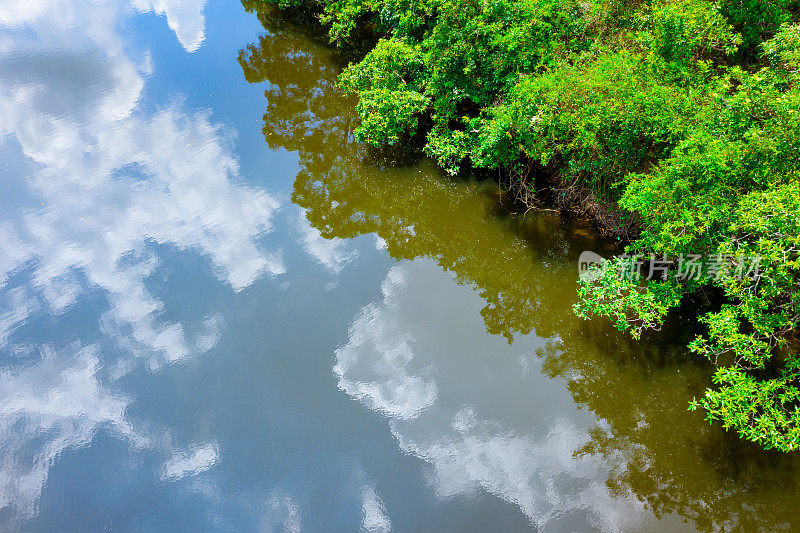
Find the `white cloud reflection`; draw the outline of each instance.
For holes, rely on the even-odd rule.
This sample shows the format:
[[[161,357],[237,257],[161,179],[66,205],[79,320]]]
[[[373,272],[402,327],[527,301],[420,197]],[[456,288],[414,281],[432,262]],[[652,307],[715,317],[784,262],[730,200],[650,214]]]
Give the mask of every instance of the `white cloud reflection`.
[[[358,399],[369,407],[396,419],[405,420],[413,419],[436,401],[437,388],[434,380],[414,373],[413,347],[414,339],[400,322],[387,315],[388,310],[405,284],[403,269],[396,267],[391,269],[381,286],[383,297],[382,302],[370,304],[363,308],[350,326],[348,344],[336,350],[336,362],[332,370],[338,377],[339,387],[348,394]],[[370,357],[367,364],[364,354],[380,354],[380,357]]]
[[[260,531],[269,532],[301,533],[302,529],[302,514],[299,505],[289,496],[282,491],[276,489],[272,491],[266,502],[266,508],[263,515],[260,526]]]
[[[130,0],[129,6],[122,2],[96,0],[89,2],[62,0],[0,0],[0,25],[12,28],[23,26],[37,26],[34,30],[48,30],[63,33],[65,29],[81,25],[86,33],[96,38],[103,34],[110,35],[115,29],[106,22],[128,15],[131,7],[140,12],[151,11],[166,18],[169,27],[187,52],[194,52],[201,46],[205,37],[205,24],[204,11],[206,0]],[[41,36],[46,34],[42,31]]]
[[[374,484],[368,484],[363,487],[362,494],[362,515],[361,530],[368,533],[389,533],[392,529],[392,523],[387,513],[385,505]]]
[[[190,475],[196,475],[210,469],[219,461],[220,454],[218,445],[214,442],[210,442],[202,445],[192,445],[188,451],[176,451],[174,455],[163,465],[161,472],[161,476],[162,480],[175,481]]]
[[[265,250],[259,238],[269,231],[279,203],[266,192],[239,184],[239,166],[232,149],[233,135],[212,121],[209,112],[189,112],[179,99],[153,112],[139,105],[152,62],[145,51],[133,58],[117,32],[121,22],[136,11],[119,3],[50,0],[29,2],[0,1],[0,138],[12,136],[34,171],[24,182],[36,205],[0,215],[0,351],[22,355],[23,361],[0,359],[0,509],[12,507],[19,516],[33,515],[51,465],[63,451],[88,445],[99,428],[106,428],[135,447],[153,448],[168,457],[161,475],[167,481],[200,473],[218,461],[220,452],[212,443],[177,452],[168,431],[158,438],[125,417],[130,398],[115,391],[116,381],[142,361],[151,371],[209,350],[218,342],[225,320],[215,312],[191,324],[161,318],[166,304],[148,288],[147,279],[157,271],[165,250],[189,251],[207,259],[217,279],[239,292],[261,276],[281,274],[285,269],[279,252]],[[20,327],[41,313],[58,318],[89,292],[103,294],[106,304],[97,328],[115,348],[103,354],[97,346],[74,344],[59,350],[14,337]],[[185,49],[196,50],[204,38],[203,0],[134,2],[135,8],[163,13]]]
[[[62,452],[89,444],[99,427],[105,427],[136,445],[142,444],[142,438],[137,436],[125,416],[125,409],[131,401],[123,395],[112,392],[101,384],[97,377],[100,362],[96,348],[75,345],[58,352],[46,347],[42,348],[40,363],[32,366],[0,370],[0,486],[0,509],[12,505],[20,515],[32,515],[51,466]]]
[[[338,274],[345,266],[357,257],[358,251],[354,249],[343,239],[337,237],[329,238],[323,237],[320,231],[312,226],[307,219],[305,209],[300,208],[298,218],[301,242],[305,251],[317,262],[334,274]]]
[[[144,72],[122,52],[122,45],[113,33],[96,30],[81,35],[82,23],[59,34],[49,33],[45,42],[29,40],[22,31],[16,47],[0,54],[0,131],[15,136],[25,155],[41,168],[29,181],[30,188],[43,200],[43,208],[25,213],[16,229],[8,222],[0,224],[0,238],[7,246],[0,260],[0,281],[28,260],[34,263],[33,284],[54,313],[63,312],[81,293],[73,274],[80,270],[87,280],[83,289],[104,289],[110,304],[103,321],[108,331],[127,332],[126,344],[137,353],[152,352],[162,355],[150,361],[152,365],[184,359],[194,351],[180,323],[162,324],[156,319],[164,304],[146,290],[144,281],[160,263],[152,245],[166,245],[208,256],[218,277],[238,292],[264,274],[276,275],[285,271],[280,255],[263,251],[254,240],[271,228],[270,219],[279,204],[265,192],[233,184],[239,166],[231,151],[231,137],[205,113],[188,114],[179,101],[149,116],[136,109],[144,83]],[[33,31],[52,25],[50,19],[34,19]],[[210,334],[204,334],[198,345],[207,346]],[[88,95],[74,102],[75,94]],[[114,17],[104,22],[113,26]],[[86,13],[96,15],[88,6]]]
[[[402,451],[423,459],[428,466],[428,480],[440,499],[474,495],[481,489],[517,506],[537,529],[569,525],[581,528],[594,527],[609,531],[631,529],[640,518],[644,506],[638,500],[612,496],[605,485],[608,466],[598,457],[573,454],[588,441],[588,428],[595,424],[589,415],[579,413],[561,385],[543,378],[532,382],[519,372],[518,350],[533,349],[538,340],[521,340],[509,347],[501,337],[493,341],[484,333],[479,313],[482,303],[472,289],[458,284],[430,260],[418,260],[393,266],[382,286],[383,297],[365,307],[352,323],[348,342],[336,351],[335,371],[340,388],[370,408],[385,414]],[[445,345],[433,332],[456,328]]]
[[[205,21],[203,13],[206,1],[202,0],[132,0],[133,5],[140,11],[147,11],[151,10],[158,14],[166,17],[170,29],[174,31],[179,41],[187,52],[194,52],[200,47],[205,37]]]

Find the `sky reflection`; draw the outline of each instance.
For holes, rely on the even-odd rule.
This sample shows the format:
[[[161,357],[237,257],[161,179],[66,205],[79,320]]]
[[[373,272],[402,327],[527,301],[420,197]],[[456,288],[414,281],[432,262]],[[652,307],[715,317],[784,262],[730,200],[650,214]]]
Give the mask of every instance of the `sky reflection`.
[[[572,404],[560,382],[537,379],[541,362],[533,353],[546,342],[530,334],[509,345],[502,337],[484,335],[480,313],[482,299],[471,287],[457,284],[430,259],[403,262],[392,268],[382,284],[382,297],[362,309],[351,324],[347,343],[338,349],[333,369],[342,390],[385,416],[402,451],[423,459],[428,466],[427,479],[440,499],[476,498],[482,489],[518,506],[536,528],[566,530],[571,526],[584,528],[589,524],[603,531],[631,530],[642,525],[644,504],[633,497],[612,495],[604,482],[610,468],[600,455],[576,454],[590,439],[589,429],[602,427],[590,413],[565,412],[563,406]]]
[[[0,509],[13,508],[18,516],[33,516],[50,468],[64,450],[88,446],[101,426],[135,448],[150,448],[165,457],[160,478],[169,482],[213,468],[222,452],[214,441],[191,444],[187,450],[175,445],[168,429],[148,428],[125,417],[132,399],[119,391],[115,383],[142,362],[151,372],[214,348],[225,325],[221,313],[206,315],[194,323],[164,318],[165,303],[148,288],[148,279],[161,267],[164,250],[190,251],[208,259],[216,279],[238,292],[263,276],[277,276],[286,270],[279,250],[266,250],[259,238],[270,230],[279,202],[265,191],[239,184],[239,164],[233,150],[233,132],[212,120],[208,111],[188,111],[179,97],[153,113],[141,108],[144,88],[153,69],[148,51],[134,53],[117,34],[120,23],[128,17],[150,10],[164,17],[186,52],[197,50],[204,38],[203,0],[135,1],[131,3],[48,1],[5,2],[0,13],[0,138],[13,139],[31,171],[24,179],[25,196],[17,209],[0,214],[0,347],[5,355],[0,362]],[[85,345],[80,339],[55,347],[50,339],[18,334],[24,324],[42,317],[61,318],[85,296],[98,293],[106,300],[96,314],[97,339]]]

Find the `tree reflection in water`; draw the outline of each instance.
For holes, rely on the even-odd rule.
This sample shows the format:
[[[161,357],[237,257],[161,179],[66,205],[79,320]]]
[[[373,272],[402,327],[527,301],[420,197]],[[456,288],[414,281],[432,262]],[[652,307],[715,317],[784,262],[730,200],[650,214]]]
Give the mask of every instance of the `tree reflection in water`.
[[[544,215],[512,216],[499,205],[495,186],[477,181],[446,179],[426,159],[397,165],[396,158],[373,153],[354,141],[355,101],[342,96],[334,84],[345,60],[325,46],[325,35],[308,25],[279,16],[258,2],[245,2],[245,7],[255,11],[267,31],[258,42],[241,51],[238,58],[248,82],[266,82],[266,109],[263,132],[269,146],[298,152],[301,167],[294,184],[293,201],[306,210],[307,220],[327,238],[350,238],[374,232],[385,242],[389,255],[401,261],[427,256],[455,275],[458,282],[474,287],[486,303],[481,312],[488,332],[512,339],[532,332],[550,341],[540,353],[548,377],[563,380],[576,402],[607,422],[607,430],[594,430],[590,443],[580,453],[601,453],[613,467],[607,484],[613,494],[639,497],[658,517],[675,513],[701,530],[736,529],[792,529],[800,526],[798,482],[800,463],[797,456],[763,452],[704,422],[701,414],[687,411],[687,401],[705,389],[711,372],[678,348],[677,336],[684,335],[681,324],[643,341],[633,342],[601,321],[583,322],[570,311],[575,299],[577,255],[584,249],[601,250],[603,245],[572,224]]]

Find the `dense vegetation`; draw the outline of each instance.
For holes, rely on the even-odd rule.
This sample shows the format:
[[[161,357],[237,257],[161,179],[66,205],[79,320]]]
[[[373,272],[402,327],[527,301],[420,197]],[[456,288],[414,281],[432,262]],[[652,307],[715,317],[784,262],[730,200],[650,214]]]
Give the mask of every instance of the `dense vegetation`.
[[[419,139],[425,150],[447,172],[481,168],[508,176],[519,191],[549,190],[552,201],[593,214],[606,231],[626,239],[628,256],[608,260],[581,279],[578,315],[602,314],[636,337],[663,324],[670,312],[689,299],[699,308],[699,333],[689,348],[719,365],[711,388],[689,407],[706,409],[708,418],[767,448],[800,449],[800,362],[796,342],[800,310],[800,86],[800,19],[797,3],[786,0],[688,0],[641,2],[533,0],[279,0],[280,7],[316,12],[335,43],[347,47],[367,34],[378,38],[363,59],[350,65],[339,78],[343,89],[358,96],[359,140],[378,147]],[[691,257],[700,275],[687,275],[686,259]]]

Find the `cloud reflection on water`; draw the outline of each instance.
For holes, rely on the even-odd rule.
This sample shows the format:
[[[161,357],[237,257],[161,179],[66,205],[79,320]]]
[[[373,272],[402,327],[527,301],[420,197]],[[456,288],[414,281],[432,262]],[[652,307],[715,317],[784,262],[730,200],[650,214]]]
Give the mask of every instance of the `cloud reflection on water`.
[[[132,0],[132,4],[140,11],[152,11],[166,17],[169,27],[175,34],[181,44],[187,52],[194,52],[201,46],[205,37],[205,29],[204,8],[207,0]]]
[[[279,252],[265,250],[259,239],[273,228],[271,221],[280,204],[266,192],[238,184],[239,166],[232,149],[232,133],[212,121],[209,112],[190,112],[179,99],[151,114],[140,105],[152,62],[145,51],[132,58],[116,29],[133,10],[123,4],[61,0],[42,2],[6,2],[0,12],[0,137],[12,137],[34,171],[25,181],[26,191],[42,203],[5,214],[0,222],[0,348],[5,353],[26,355],[0,359],[0,508],[12,507],[20,516],[33,515],[50,467],[63,451],[88,445],[101,427],[136,447],[153,448],[168,459],[162,477],[172,480],[211,468],[220,458],[214,442],[198,444],[188,452],[179,450],[167,432],[156,436],[125,416],[132,399],[119,391],[115,381],[143,361],[152,371],[213,348],[225,324],[221,314],[211,314],[189,328],[200,332],[189,336],[184,322],[161,318],[166,304],[150,292],[146,282],[160,267],[164,250],[190,251],[208,259],[217,278],[239,292],[260,277],[286,271]],[[23,324],[41,315],[58,318],[86,295],[100,292],[107,303],[96,322],[105,347],[78,342],[59,348],[15,334]],[[164,14],[186,51],[196,50],[204,38],[203,0],[134,1],[135,8]]]
[[[0,372],[0,449],[2,453],[0,464],[0,509],[10,505],[23,515],[32,515],[52,464],[65,449],[88,445],[99,427],[105,427],[135,445],[140,445],[144,442],[126,419],[125,410],[130,403],[130,399],[103,386],[96,375],[101,362],[96,348],[74,345],[57,352],[47,347],[42,348],[41,357],[37,364],[15,369],[3,368]]]
[[[352,322],[347,343],[338,349],[333,369],[342,390],[387,417],[392,432],[404,452],[423,459],[428,467],[428,480],[440,499],[476,495],[480,489],[516,505],[538,529],[567,524],[590,524],[603,530],[627,530],[635,526],[645,507],[637,499],[613,496],[603,482],[609,468],[601,456],[574,455],[589,439],[588,430],[596,424],[577,413],[564,413],[554,410],[563,403],[555,399],[560,384],[542,380],[525,384],[526,376],[520,376],[517,352],[534,349],[542,341],[523,337],[511,346],[501,338],[471,335],[472,330],[480,332],[480,299],[470,287],[452,283],[452,275],[443,271],[430,260],[422,259],[393,266],[383,283],[381,298],[363,308]],[[437,331],[448,330],[452,347],[437,346]],[[495,381],[490,376],[495,372],[517,378]],[[496,389],[498,381],[514,392]],[[530,389],[521,395],[516,382]],[[527,416],[514,416],[522,410]]]
[[[335,237],[326,239],[317,228],[312,227],[306,217],[306,210],[301,208],[298,217],[298,223],[302,245],[305,251],[317,262],[323,266],[333,274],[338,274],[344,267],[358,256],[358,251],[354,249],[343,239]]]
[[[392,523],[387,513],[386,507],[374,483],[366,483],[362,489],[362,513],[361,530],[370,533],[389,533],[392,529]]]

